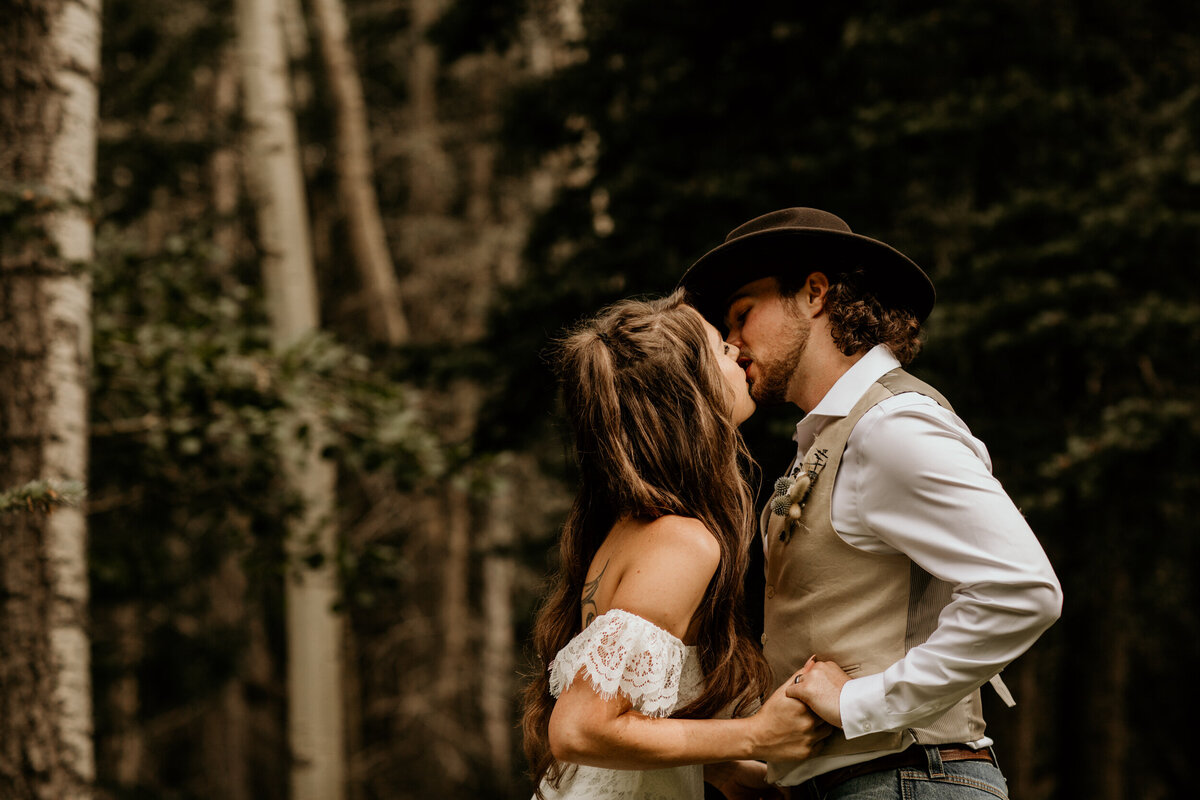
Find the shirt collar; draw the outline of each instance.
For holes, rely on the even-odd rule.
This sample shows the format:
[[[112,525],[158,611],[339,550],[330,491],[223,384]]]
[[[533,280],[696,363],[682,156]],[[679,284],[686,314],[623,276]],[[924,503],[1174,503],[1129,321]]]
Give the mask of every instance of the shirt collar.
[[[797,441],[802,435],[802,429],[807,428],[816,423],[815,417],[845,417],[867,390],[883,375],[902,365],[885,345],[876,345],[846,371],[835,383],[818,403],[797,425]]]

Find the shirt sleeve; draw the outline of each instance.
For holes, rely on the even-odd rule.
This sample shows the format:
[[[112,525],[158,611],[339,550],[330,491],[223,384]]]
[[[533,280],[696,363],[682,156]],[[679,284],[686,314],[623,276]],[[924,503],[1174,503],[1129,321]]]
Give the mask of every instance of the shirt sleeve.
[[[834,489],[832,516],[836,530],[848,544],[877,553],[903,553],[928,573],[952,585],[951,598],[930,638],[881,673],[848,681],[841,692],[841,711],[846,738],[882,731],[899,730],[935,719],[1018,657],[1059,617],[1062,599],[1060,585],[1044,552],[1024,518],[992,473],[987,450],[955,415],[921,394],[907,393],[887,399],[863,416],[850,436]]]

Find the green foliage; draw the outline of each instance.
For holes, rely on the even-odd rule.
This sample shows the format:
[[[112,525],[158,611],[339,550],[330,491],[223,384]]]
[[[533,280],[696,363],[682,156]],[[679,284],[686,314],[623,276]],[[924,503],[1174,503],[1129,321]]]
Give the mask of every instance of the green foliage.
[[[104,631],[111,615],[132,604],[140,610],[138,636],[145,650],[134,666],[142,691],[139,717],[150,727],[200,703],[242,670],[248,617],[259,613],[278,624],[286,521],[300,506],[281,475],[279,438],[297,410],[316,415],[328,435],[324,454],[338,463],[343,475],[382,475],[400,490],[443,469],[440,449],[416,412],[414,392],[366,358],[324,334],[310,337],[283,354],[272,353],[259,297],[252,289],[231,280],[202,238],[169,238],[163,253],[144,257],[129,242],[130,233],[106,226],[100,233],[95,274],[95,360],[92,415],[90,558],[94,618]],[[96,682],[101,691],[131,668],[120,637],[99,635],[94,654]],[[246,573],[245,597],[231,599],[239,614],[225,617],[213,609],[213,595],[230,558]],[[342,556],[342,566],[357,571],[392,559],[386,547],[366,546]],[[106,741],[108,719],[100,716],[99,741]]]
[[[257,297],[248,287],[217,280],[213,256],[202,242],[171,239],[162,257],[144,258],[118,245],[114,230],[101,235],[96,276],[94,434],[97,454],[97,502],[104,508],[106,491],[121,491],[105,479],[120,476],[118,487],[158,485],[163,496],[137,500],[142,509],[165,502],[187,510],[186,529],[233,532],[252,541],[251,531],[278,531],[280,521],[296,508],[280,481],[277,444],[281,427],[299,411],[316,414],[330,436],[324,453],[350,470],[389,473],[401,487],[441,470],[440,453],[432,436],[422,425],[407,387],[376,370],[370,360],[324,335],[311,336],[283,354],[273,354]]]
[[[70,506],[77,506],[82,500],[86,492],[82,484],[76,481],[37,480],[29,482],[23,485],[0,493],[0,514],[7,513],[32,512],[50,513],[55,507]]]

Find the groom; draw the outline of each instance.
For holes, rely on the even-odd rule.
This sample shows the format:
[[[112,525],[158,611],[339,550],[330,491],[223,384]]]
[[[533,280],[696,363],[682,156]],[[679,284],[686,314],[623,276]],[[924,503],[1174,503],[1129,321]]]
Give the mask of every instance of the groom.
[[[806,413],[796,427],[797,454],[762,517],[766,567],[763,646],[776,677],[805,669],[788,691],[838,728],[817,757],[804,762],[769,764],[769,780],[793,788],[792,797],[924,797],[927,789],[940,798],[977,792],[967,784],[982,784],[1003,797],[1007,793],[981,715],[980,686],[990,681],[1008,704],[1012,701],[997,674],[1058,618],[1062,592],[1044,552],[1017,508],[991,473],[990,456],[938,391],[903,371],[919,350],[919,327],[934,305],[933,283],[913,261],[882,242],[857,234],[832,213],[793,207],[759,217],[742,225],[692,266],[681,280],[701,314],[728,333],[758,403],[793,403]]]

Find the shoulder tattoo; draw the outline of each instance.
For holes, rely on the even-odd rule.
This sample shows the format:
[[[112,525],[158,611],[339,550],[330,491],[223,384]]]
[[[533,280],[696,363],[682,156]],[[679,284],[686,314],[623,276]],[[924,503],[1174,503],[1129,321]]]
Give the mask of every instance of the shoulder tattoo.
[[[595,579],[586,583],[583,588],[582,606],[585,613],[585,627],[591,624],[595,617],[598,607],[595,601],[595,596],[598,590],[600,582],[610,561],[606,561],[600,572]]]

